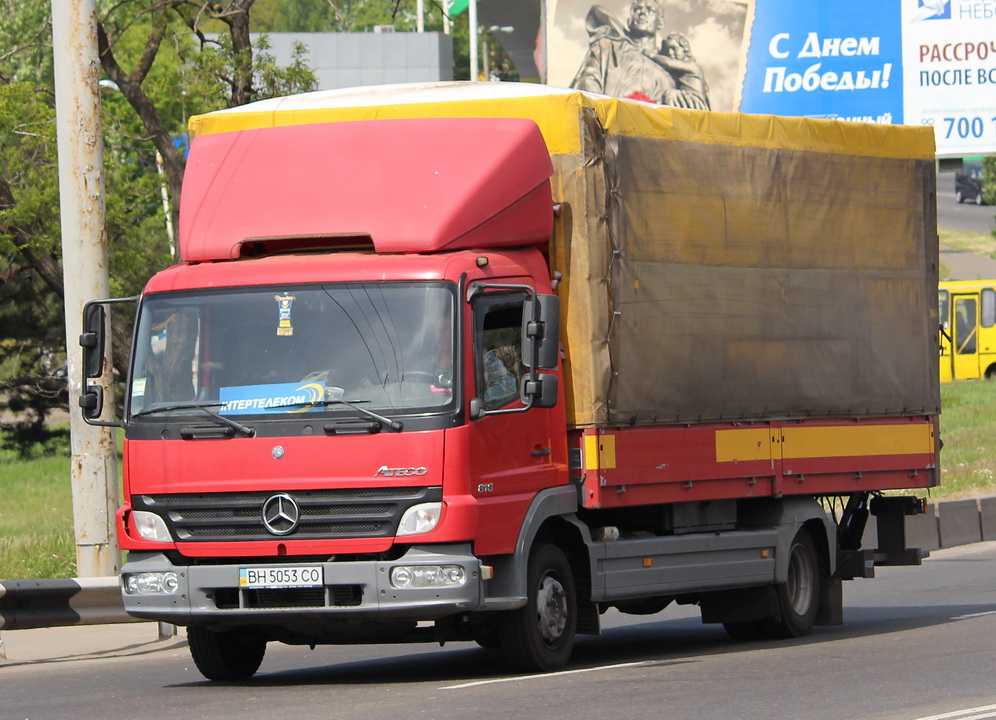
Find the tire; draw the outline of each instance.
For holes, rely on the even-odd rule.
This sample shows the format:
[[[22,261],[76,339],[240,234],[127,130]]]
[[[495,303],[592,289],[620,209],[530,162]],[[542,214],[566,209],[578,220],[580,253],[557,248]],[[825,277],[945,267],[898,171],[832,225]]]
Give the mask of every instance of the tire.
[[[259,668],[265,653],[266,641],[258,636],[243,634],[236,631],[217,632],[195,625],[187,628],[188,644],[194,663],[205,678],[216,681],[235,681],[249,679]]]
[[[501,648],[501,641],[499,635],[498,622],[489,622],[480,628],[474,637],[474,641],[482,648],[490,650],[496,650]]]
[[[506,660],[514,670],[524,672],[545,672],[561,669],[567,664],[574,645],[577,620],[577,603],[574,579],[569,562],[563,552],[553,544],[536,545],[531,552],[527,571],[528,595],[525,607],[505,613],[500,622],[498,631],[501,648]]]
[[[808,530],[802,528],[794,538],[790,546],[787,582],[776,586],[777,599],[780,618],[768,618],[760,621],[759,627],[764,636],[772,638],[784,638],[801,637],[809,634],[814,625],[818,609],[822,579],[819,560],[814,541]]]
[[[964,197],[961,191],[959,190],[955,192],[955,196],[956,202],[960,204],[964,202]]]
[[[976,206],[980,206],[984,205],[984,200],[981,191],[976,196],[975,201]]]

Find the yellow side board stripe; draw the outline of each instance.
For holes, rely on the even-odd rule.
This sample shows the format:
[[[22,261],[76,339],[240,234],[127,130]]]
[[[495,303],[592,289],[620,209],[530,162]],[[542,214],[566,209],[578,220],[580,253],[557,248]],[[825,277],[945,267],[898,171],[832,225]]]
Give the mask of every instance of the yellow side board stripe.
[[[731,430],[720,430],[715,432],[716,450],[716,462],[722,462],[765,460],[771,460],[772,429],[766,428],[746,428]]]
[[[780,431],[757,428],[716,430],[716,462],[768,460],[773,457],[786,459],[827,458],[857,456],[879,456],[921,454],[933,454],[935,447],[933,429],[930,424],[905,424],[901,425],[869,425],[818,427],[786,427]]]
[[[586,470],[612,469],[616,467],[615,446],[615,436],[610,434],[584,436],[584,461]]]

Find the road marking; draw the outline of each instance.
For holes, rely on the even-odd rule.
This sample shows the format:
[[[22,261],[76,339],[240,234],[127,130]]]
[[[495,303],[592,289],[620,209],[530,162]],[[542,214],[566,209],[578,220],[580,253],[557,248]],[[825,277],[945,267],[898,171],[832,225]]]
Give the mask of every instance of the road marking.
[[[988,705],[926,717],[916,718],[916,720],[987,720],[992,718],[996,718],[996,705]]]
[[[594,667],[568,671],[564,671],[534,675],[518,676],[465,683],[456,685],[442,687],[443,690],[462,689],[479,686],[511,682],[520,682],[593,672],[636,667],[655,664],[651,661],[636,662]]]
[[[996,611],[985,611],[987,612],[982,612],[952,617],[951,620],[960,620],[969,619],[992,615],[996,614]]]

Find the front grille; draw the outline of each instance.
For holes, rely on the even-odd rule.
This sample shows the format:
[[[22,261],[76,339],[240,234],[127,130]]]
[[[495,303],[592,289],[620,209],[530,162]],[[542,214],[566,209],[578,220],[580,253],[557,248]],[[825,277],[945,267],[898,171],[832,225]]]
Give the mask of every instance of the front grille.
[[[217,589],[214,593],[215,606],[219,609],[270,609],[311,607],[315,608],[330,607],[356,607],[362,603],[362,587],[358,585],[333,585],[321,588],[279,589],[245,589],[231,588]]]
[[[282,491],[294,500],[300,511],[300,522],[290,534],[280,535],[268,531],[263,522],[262,510],[265,502],[278,492],[255,492],[154,495],[133,496],[132,501],[133,509],[153,512],[164,518],[174,538],[178,541],[194,542],[236,540],[271,540],[275,538],[302,539],[394,537],[403,512],[415,504],[442,501],[441,487],[418,488],[369,488],[334,490]]]

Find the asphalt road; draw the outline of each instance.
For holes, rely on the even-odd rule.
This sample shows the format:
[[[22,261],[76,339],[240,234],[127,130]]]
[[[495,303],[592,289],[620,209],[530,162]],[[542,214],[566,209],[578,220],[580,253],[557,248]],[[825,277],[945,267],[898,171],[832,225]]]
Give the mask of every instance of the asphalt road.
[[[879,578],[845,583],[846,625],[818,629],[810,637],[795,641],[733,643],[718,626],[702,626],[694,608],[678,607],[644,618],[606,614],[603,636],[582,638],[567,672],[524,677],[505,674],[497,655],[471,644],[381,646],[298,648],[271,644],[257,678],[245,684],[211,684],[198,675],[184,646],[174,643],[137,655],[0,666],[0,718],[32,719],[59,718],[100,719],[185,716],[216,719],[261,717],[397,719],[410,718],[497,720],[544,718],[597,719],[643,718],[805,720],[979,720],[996,717],[996,542],[935,552],[922,568],[879,568]]]
[[[938,226],[948,228],[970,232],[989,234],[996,226],[994,219],[996,212],[996,206],[979,206],[972,204],[960,204],[956,202],[954,192],[954,173],[943,172],[938,174],[937,181],[937,204]]]

